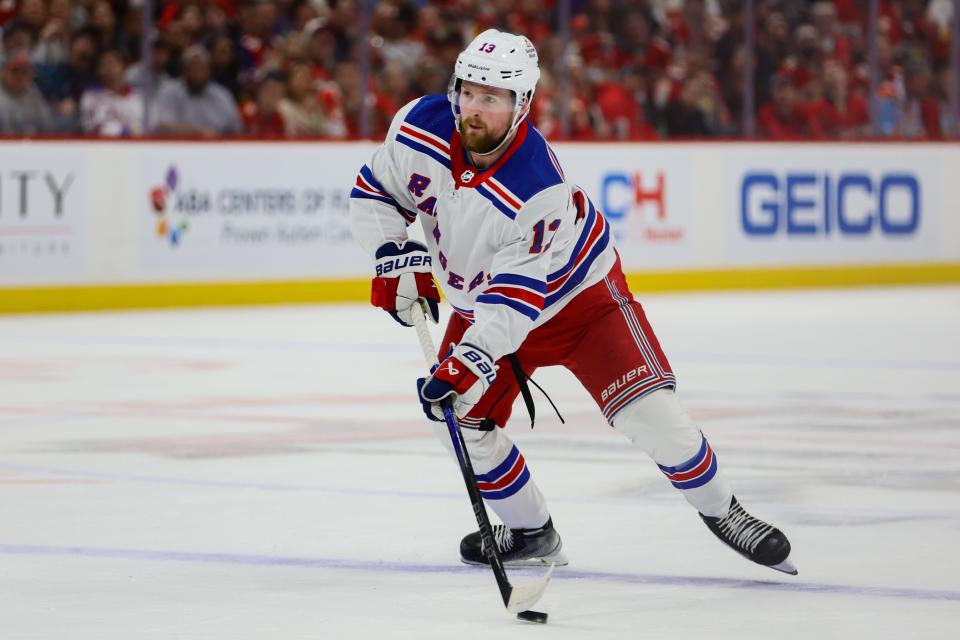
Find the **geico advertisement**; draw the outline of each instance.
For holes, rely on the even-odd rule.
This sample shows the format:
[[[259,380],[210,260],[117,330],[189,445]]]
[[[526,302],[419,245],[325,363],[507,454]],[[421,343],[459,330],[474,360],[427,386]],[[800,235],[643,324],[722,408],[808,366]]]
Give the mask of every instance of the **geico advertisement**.
[[[914,260],[931,259],[937,230],[934,202],[939,193],[938,164],[930,151],[863,145],[852,147],[791,147],[778,152],[761,150],[733,158],[727,168],[726,218],[728,246],[746,261],[780,262],[828,262]]]
[[[632,145],[589,145],[569,144],[557,146],[557,155],[568,181],[580,185],[608,220],[624,264],[628,268],[678,266],[689,260],[690,212],[689,159],[682,149],[672,149],[660,146],[640,149]]]
[[[160,274],[229,277],[309,277],[351,274],[368,269],[368,261],[353,241],[349,225],[349,196],[358,170],[371,151],[364,146],[316,145],[286,146],[224,144],[205,146],[148,148],[143,155],[139,231],[141,268],[150,275]]]
[[[22,145],[9,146],[0,156],[0,283],[24,283],[82,277],[86,252],[86,196],[87,178],[82,153],[60,146],[55,153]]]

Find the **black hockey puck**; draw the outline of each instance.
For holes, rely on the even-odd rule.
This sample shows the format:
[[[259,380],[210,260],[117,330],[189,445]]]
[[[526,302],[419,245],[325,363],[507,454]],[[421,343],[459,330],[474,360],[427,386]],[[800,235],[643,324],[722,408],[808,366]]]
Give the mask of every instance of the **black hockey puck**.
[[[546,624],[548,619],[548,614],[544,612],[540,612],[531,610],[525,610],[517,614],[517,619],[524,621],[542,624]]]

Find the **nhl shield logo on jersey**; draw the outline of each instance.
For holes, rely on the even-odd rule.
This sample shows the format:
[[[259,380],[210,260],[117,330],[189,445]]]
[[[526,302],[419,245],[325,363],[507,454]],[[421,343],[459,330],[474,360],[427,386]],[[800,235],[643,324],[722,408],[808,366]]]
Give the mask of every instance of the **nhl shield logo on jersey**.
[[[467,183],[471,181],[476,175],[474,171],[467,169],[461,174],[460,178],[461,182]]]

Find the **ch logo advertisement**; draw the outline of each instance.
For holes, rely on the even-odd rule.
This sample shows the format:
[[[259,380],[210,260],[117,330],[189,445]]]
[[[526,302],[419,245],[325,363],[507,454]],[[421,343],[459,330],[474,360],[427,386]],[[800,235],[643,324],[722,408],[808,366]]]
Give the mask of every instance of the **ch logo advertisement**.
[[[667,172],[661,170],[635,170],[631,171],[611,171],[602,175],[600,182],[599,207],[610,224],[618,241],[632,241],[662,244],[675,243],[684,239],[685,229],[671,213],[668,196]]]
[[[906,238],[916,235],[921,226],[923,217],[923,193],[921,180],[912,172],[822,171],[748,171],[741,177],[739,188],[739,217],[741,231],[747,236],[758,239],[775,237],[790,238],[806,237],[837,238]]]

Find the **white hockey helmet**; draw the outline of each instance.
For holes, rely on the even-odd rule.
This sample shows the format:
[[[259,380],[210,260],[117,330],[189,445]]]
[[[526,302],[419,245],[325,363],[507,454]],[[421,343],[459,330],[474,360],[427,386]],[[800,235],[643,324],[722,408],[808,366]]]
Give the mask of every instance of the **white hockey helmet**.
[[[458,129],[460,124],[459,94],[461,83],[465,81],[497,88],[507,89],[513,92],[513,118],[505,139],[515,130],[530,111],[526,108],[532,100],[540,74],[537,51],[531,41],[526,37],[492,29],[488,29],[476,37],[458,56],[448,92],[448,96]]]

